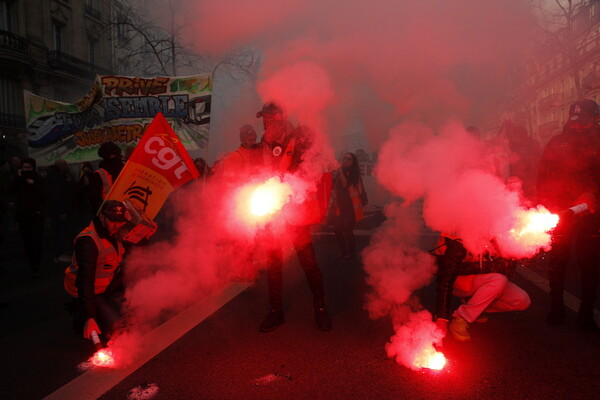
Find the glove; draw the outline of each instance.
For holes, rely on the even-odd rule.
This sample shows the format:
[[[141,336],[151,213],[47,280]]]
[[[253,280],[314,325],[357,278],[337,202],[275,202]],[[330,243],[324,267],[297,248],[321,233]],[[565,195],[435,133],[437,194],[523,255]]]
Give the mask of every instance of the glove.
[[[596,201],[595,197],[592,193],[588,192],[584,192],[576,200],[574,205],[582,204],[583,203],[587,204],[589,212],[592,213],[592,214],[596,212]]]
[[[94,329],[98,334],[102,333],[96,322],[93,318],[89,318],[84,324],[83,331],[83,337],[86,339],[91,339],[91,333]]]

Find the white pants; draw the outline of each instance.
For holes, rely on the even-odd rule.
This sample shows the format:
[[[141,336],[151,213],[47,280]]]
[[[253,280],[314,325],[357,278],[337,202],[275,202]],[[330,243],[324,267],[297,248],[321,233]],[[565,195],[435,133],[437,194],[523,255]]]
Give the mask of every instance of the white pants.
[[[467,322],[472,323],[482,312],[499,312],[524,310],[528,308],[531,302],[529,295],[522,289],[509,281],[505,275],[497,273],[484,274],[460,276],[456,279],[454,286],[453,294],[458,297],[465,298],[466,302],[462,305],[454,312],[453,316],[464,318]]]

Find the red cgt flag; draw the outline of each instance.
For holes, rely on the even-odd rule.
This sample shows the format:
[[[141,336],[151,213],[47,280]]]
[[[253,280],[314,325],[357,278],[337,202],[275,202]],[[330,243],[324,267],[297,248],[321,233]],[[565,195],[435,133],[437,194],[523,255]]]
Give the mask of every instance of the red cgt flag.
[[[157,215],[170,193],[192,179],[198,178],[199,173],[187,151],[165,118],[162,113],[158,113],[149,126],[113,185],[106,199],[122,200],[129,199],[135,207],[151,219]]]

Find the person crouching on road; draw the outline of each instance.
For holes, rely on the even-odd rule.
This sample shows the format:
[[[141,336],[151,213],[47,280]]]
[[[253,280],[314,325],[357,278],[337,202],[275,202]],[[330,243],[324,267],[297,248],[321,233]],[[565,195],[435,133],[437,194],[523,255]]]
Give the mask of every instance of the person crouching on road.
[[[477,257],[467,252],[460,239],[442,235],[437,258],[438,264],[437,282],[436,321],[437,326],[446,334],[448,327],[448,323],[452,315],[449,329],[453,337],[460,341],[470,341],[471,337],[468,330],[469,324],[475,321],[484,322],[488,319],[482,313],[487,312],[521,311],[528,308],[531,302],[529,295],[523,290],[513,283],[509,282],[507,275],[511,275],[512,267],[508,260],[500,258],[492,259],[488,253]],[[451,314],[450,309],[453,294],[461,299],[462,305]]]
[[[120,317],[120,308],[122,296],[124,289],[122,279],[122,269],[121,265],[125,249],[122,242],[116,235],[118,231],[128,220],[128,214],[125,206],[121,201],[109,200],[102,205],[99,213],[85,229],[75,238],[74,253],[71,264],[65,272],[64,288],[76,300],[75,315],[73,327],[78,332],[82,330],[84,338],[89,339],[93,329],[99,334],[109,335],[114,329]]]

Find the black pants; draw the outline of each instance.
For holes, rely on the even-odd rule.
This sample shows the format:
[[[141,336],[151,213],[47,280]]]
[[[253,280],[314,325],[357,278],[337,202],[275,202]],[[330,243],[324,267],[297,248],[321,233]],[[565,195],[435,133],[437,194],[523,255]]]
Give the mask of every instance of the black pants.
[[[553,238],[552,248],[549,254],[549,275],[550,293],[553,303],[562,304],[565,277],[570,258],[574,256],[580,271],[581,279],[581,293],[582,307],[592,307],[596,301],[596,293],[599,281],[600,243],[600,238],[597,238],[600,219],[598,215],[588,214],[589,215],[577,216],[560,223]]]
[[[41,264],[42,244],[45,220],[43,217],[31,216],[19,216],[17,219],[19,229],[24,245],[27,259],[28,259],[32,272],[38,272]]]
[[[316,258],[309,227],[304,225],[301,227],[289,227],[288,232],[289,232],[301,266],[303,269],[313,296],[313,304],[315,308],[325,307],[323,279]],[[276,310],[282,310],[282,294],[283,278],[282,274],[283,260],[282,243],[275,236],[271,229],[267,227],[259,233],[258,238],[265,247],[266,256],[268,265],[267,276],[269,291],[269,301],[271,309]]]
[[[348,209],[341,209],[339,216],[336,216],[334,223],[334,230],[336,241],[339,247],[340,255],[353,255],[355,251],[355,237],[353,232],[356,222],[353,208]]]

